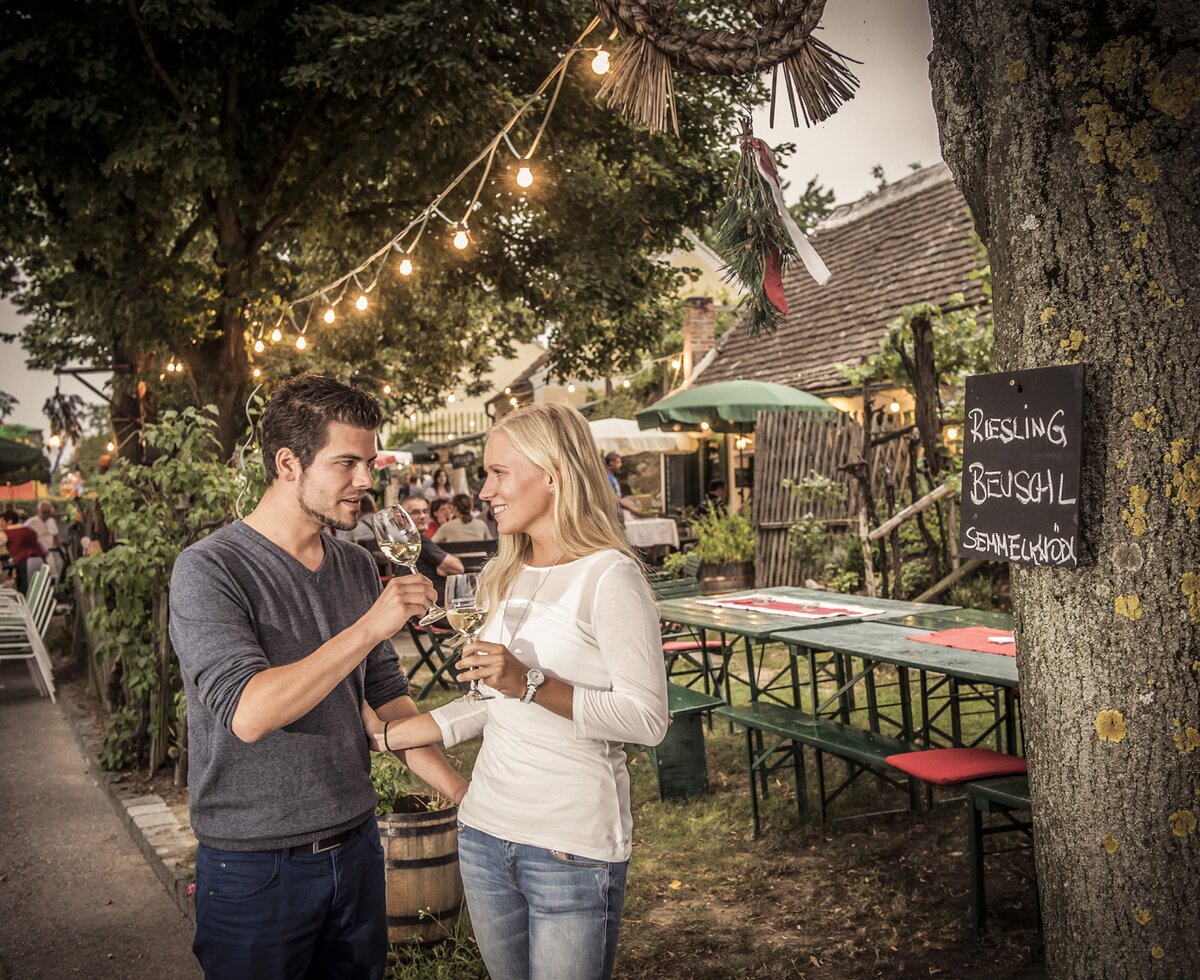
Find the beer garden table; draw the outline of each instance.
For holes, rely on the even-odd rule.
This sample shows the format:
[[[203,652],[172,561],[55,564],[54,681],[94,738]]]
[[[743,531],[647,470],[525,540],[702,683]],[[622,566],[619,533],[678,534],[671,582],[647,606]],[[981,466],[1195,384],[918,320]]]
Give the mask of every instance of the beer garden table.
[[[770,637],[788,645],[791,654],[793,694],[797,708],[802,695],[797,662],[803,656],[808,662],[808,693],[812,714],[830,716],[848,724],[855,704],[850,692],[861,682],[866,690],[870,730],[878,732],[882,719],[898,727],[900,739],[932,745],[935,735],[952,745],[964,745],[960,712],[960,687],[988,688],[987,700],[993,705],[994,723],[972,741],[975,745],[994,732],[999,736],[1001,727],[1010,753],[1017,747],[1014,690],[1018,683],[1017,661],[1013,656],[964,650],[912,640],[909,636],[934,632],[901,622],[863,621],[823,627],[779,630]],[[880,664],[892,664],[898,671],[901,719],[899,724],[878,712],[874,671]],[[836,690],[822,700],[818,684],[820,672],[816,656],[825,652],[844,664],[837,672]],[[937,629],[983,624],[965,622],[958,612],[943,610],[927,614]],[[920,680],[921,726],[914,726],[908,671],[917,670]],[[929,698],[945,687],[948,691],[947,703],[930,715]],[[948,734],[934,724],[948,707],[951,713],[951,730]],[[851,659],[863,660],[864,668],[855,674]],[[931,686],[927,678],[930,674],[942,676]]]

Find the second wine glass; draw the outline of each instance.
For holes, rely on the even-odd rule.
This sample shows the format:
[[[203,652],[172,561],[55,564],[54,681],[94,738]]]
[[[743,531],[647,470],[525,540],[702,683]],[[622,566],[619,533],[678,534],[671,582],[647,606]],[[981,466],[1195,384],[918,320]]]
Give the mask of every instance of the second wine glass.
[[[475,640],[482,629],[487,617],[486,601],[479,587],[480,576],[474,572],[449,575],[446,582],[445,600],[447,609],[446,617],[451,627],[469,642]],[[476,701],[489,699],[494,696],[481,693],[478,687],[478,680],[473,679],[467,692],[464,696],[467,700]]]
[[[416,565],[421,553],[423,537],[422,533],[416,526],[411,516],[403,506],[397,504],[379,510],[373,515],[371,524],[381,552],[393,563],[408,568],[411,573],[416,574]],[[447,611],[435,602],[419,620],[420,625],[427,626],[443,618]]]

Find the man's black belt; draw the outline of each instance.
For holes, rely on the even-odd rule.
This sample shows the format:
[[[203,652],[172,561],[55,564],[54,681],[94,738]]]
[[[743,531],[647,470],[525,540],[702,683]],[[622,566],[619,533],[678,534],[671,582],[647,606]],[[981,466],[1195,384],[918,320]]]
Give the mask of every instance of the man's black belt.
[[[362,824],[335,834],[306,843],[294,846],[289,849],[291,854],[299,854],[319,853],[330,850],[354,838],[367,824],[367,820]]]

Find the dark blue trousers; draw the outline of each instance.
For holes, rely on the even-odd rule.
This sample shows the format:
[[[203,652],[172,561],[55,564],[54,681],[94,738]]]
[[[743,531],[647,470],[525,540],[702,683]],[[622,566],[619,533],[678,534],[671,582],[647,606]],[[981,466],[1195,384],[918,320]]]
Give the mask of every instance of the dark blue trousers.
[[[288,850],[247,852],[220,851],[201,844],[197,850],[196,895],[197,925],[193,951],[210,980],[382,980],[387,960],[386,909],[383,854],[376,822],[372,816],[357,836],[337,847],[317,854],[292,853]]]

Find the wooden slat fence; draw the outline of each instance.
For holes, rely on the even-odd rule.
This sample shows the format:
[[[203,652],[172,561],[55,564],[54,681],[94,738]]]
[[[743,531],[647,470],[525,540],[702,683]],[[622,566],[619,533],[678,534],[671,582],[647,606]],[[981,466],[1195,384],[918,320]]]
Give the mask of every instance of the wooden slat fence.
[[[788,528],[808,511],[833,526],[855,527],[862,496],[855,480],[837,469],[858,456],[862,435],[861,425],[847,414],[832,416],[798,413],[774,412],[760,414],[756,426],[755,469],[752,518],[756,528],[756,587],[801,584],[804,577],[813,573],[792,556]],[[877,500],[882,501],[888,475],[896,486],[903,486],[908,465],[908,439],[897,438],[874,449],[872,486]],[[782,486],[783,479],[798,481],[814,473],[833,479],[849,488],[846,501],[830,503],[806,501]],[[874,430],[875,436],[884,433],[896,423],[886,423]]]

